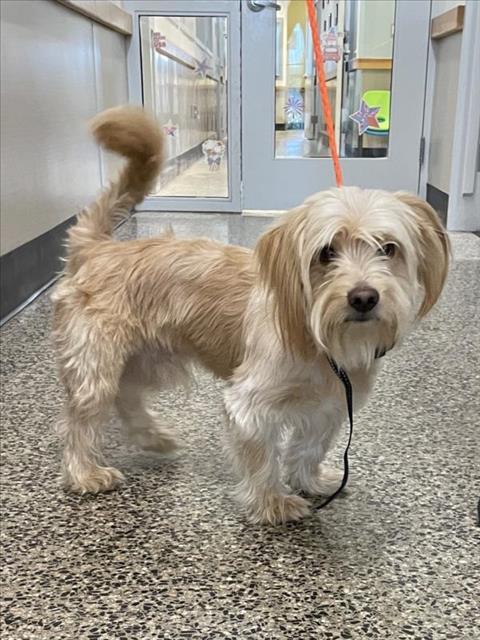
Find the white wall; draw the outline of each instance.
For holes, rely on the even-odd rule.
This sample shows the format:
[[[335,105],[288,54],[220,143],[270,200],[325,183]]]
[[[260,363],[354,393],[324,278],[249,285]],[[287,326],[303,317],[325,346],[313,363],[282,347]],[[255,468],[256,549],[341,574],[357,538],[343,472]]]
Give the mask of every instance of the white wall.
[[[393,54],[393,49],[392,26],[394,24],[395,4],[394,0],[359,0],[357,4],[357,24],[356,45],[355,58],[391,58]]]
[[[98,24],[52,0],[8,0],[1,2],[1,130],[2,146],[1,169],[1,251],[2,255],[44,233],[78,212],[100,188],[102,175],[102,158],[87,133],[86,121],[104,107],[127,102],[126,51],[125,37]],[[110,168],[110,160],[105,160],[106,169]]]
[[[437,40],[431,40],[428,63],[424,134],[426,139],[426,147],[425,162],[422,169],[421,182],[421,195],[425,196],[427,182],[448,195],[451,171],[453,138],[455,125],[459,67],[462,36],[462,31]],[[465,4],[464,0],[433,0],[431,16],[433,18],[461,4]]]
[[[453,139],[454,135],[460,54],[462,38],[462,33],[458,32],[433,43],[433,50],[435,58],[435,70],[434,89],[432,109],[432,124],[430,142],[430,158],[428,170],[428,183],[448,194],[451,172]]]
[[[128,103],[127,57],[127,38],[118,33],[99,24],[93,23],[93,42],[96,62],[95,69],[97,101],[96,110],[98,112],[111,107]],[[101,152],[103,185],[115,174],[122,162],[119,157],[109,153]]]
[[[480,87],[479,80],[480,58],[480,4],[475,0],[469,0],[466,4],[459,71],[456,111],[456,123],[452,151],[452,164],[449,191],[449,200],[447,226],[448,230],[471,231],[480,231]]]

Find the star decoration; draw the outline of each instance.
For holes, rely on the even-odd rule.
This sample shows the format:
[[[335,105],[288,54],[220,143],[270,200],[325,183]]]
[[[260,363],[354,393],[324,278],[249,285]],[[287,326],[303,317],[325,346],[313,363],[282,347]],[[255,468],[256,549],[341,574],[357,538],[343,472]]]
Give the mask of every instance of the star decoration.
[[[166,47],[166,39],[164,35],[163,35],[159,32],[152,32],[152,43],[154,50],[160,53],[162,49]]]
[[[164,130],[165,135],[173,137],[177,137],[176,136],[178,130],[178,126],[174,125],[170,119],[163,127],[163,132]]]
[[[297,95],[292,95],[294,96],[289,96],[285,105],[284,110],[287,116],[294,120],[299,118],[303,115],[304,107],[303,100]]]
[[[361,136],[369,127],[376,128],[380,128],[380,126],[377,119],[377,115],[381,107],[369,107],[363,99],[359,110],[349,116],[349,118],[353,120],[357,123],[358,127],[358,132]]]
[[[335,27],[331,27],[327,32],[322,35],[322,49],[323,53],[324,61],[333,61],[338,63],[341,57],[338,44],[338,35]]]
[[[213,68],[209,65],[208,66],[207,58],[204,58],[202,62],[197,62],[196,67],[195,65],[194,71],[195,75],[196,75],[202,78],[205,78],[208,72],[208,71]]]
[[[324,62],[331,61],[338,63],[341,57],[338,48],[323,47],[323,54]]]

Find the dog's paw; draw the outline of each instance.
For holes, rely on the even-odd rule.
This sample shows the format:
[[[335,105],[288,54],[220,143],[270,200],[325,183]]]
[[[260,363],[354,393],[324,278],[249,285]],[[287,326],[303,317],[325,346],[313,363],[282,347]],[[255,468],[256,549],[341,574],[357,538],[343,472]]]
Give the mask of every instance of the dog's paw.
[[[318,495],[328,496],[333,494],[340,486],[343,478],[343,470],[323,464],[320,464],[319,467],[317,483]]]
[[[85,494],[89,493],[94,494],[111,491],[115,489],[124,481],[124,477],[122,473],[113,467],[99,467],[93,467],[86,473],[79,474],[74,477],[70,474],[67,474],[64,480],[65,488],[73,492],[81,494]]]
[[[319,495],[322,496],[327,496],[331,495],[337,490],[341,483],[343,478],[343,471],[339,469],[323,464],[319,464],[317,473],[309,478],[303,478],[300,480],[296,478],[291,478],[290,486],[293,490],[297,490],[311,496]]]
[[[148,412],[148,420],[144,420],[130,428],[129,435],[132,442],[138,447],[144,451],[165,457],[174,457],[178,449],[182,447],[182,442],[177,438],[173,429],[168,426],[156,412]]]
[[[297,521],[305,517],[310,514],[309,502],[300,496],[295,495],[271,494],[264,498],[261,503],[257,503],[255,508],[249,510],[249,519],[251,522],[269,524],[275,525],[293,521]]]
[[[175,456],[181,446],[181,442],[172,434],[165,430],[156,430],[152,429],[148,431],[142,431],[135,434],[134,441],[136,445],[144,451],[165,457],[171,457]]]

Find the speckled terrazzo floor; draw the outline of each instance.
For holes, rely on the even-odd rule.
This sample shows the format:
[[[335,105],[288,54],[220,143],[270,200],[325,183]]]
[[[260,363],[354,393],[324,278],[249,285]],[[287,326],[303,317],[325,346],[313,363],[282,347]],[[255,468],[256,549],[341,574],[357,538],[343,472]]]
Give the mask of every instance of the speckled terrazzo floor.
[[[480,492],[480,239],[472,235],[453,235],[455,261],[442,302],[400,350],[387,356],[384,371],[370,404],[356,419],[350,491],[324,511],[297,525],[274,528],[248,525],[228,495],[232,477],[221,456],[221,384],[202,374],[189,398],[183,393],[162,396],[165,415],[176,423],[188,446],[178,460],[165,463],[143,455],[126,444],[113,419],[107,448],[111,461],[125,472],[129,482],[117,492],[96,497],[65,495],[58,485],[59,448],[51,429],[61,402],[48,335],[50,307],[46,294],[2,328],[2,640],[99,639],[312,639],[353,638],[459,640],[480,638],[480,531],[475,522],[475,504]],[[173,217],[173,228],[185,235],[203,234],[248,245],[270,220],[184,214]],[[122,236],[156,234],[167,220],[154,214],[142,214],[122,230]]]

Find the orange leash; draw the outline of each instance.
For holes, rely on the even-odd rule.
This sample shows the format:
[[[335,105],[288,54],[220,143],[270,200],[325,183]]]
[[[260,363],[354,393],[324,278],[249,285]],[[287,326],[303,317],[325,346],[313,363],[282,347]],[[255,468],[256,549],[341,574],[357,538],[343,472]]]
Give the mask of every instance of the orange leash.
[[[337,187],[343,186],[343,177],[339,159],[337,146],[335,137],[333,120],[331,110],[327,89],[324,68],[324,60],[320,40],[316,13],[315,9],[314,0],[306,0],[309,20],[312,36],[314,49],[316,70],[319,83],[319,89],[329,142],[329,146],[334,167],[335,177]]]

